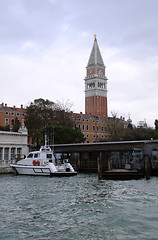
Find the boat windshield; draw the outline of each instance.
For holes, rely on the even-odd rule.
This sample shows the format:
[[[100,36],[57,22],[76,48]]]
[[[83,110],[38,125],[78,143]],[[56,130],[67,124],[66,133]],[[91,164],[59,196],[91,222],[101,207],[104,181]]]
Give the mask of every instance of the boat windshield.
[[[29,158],[33,158],[33,153],[31,153],[26,157]]]

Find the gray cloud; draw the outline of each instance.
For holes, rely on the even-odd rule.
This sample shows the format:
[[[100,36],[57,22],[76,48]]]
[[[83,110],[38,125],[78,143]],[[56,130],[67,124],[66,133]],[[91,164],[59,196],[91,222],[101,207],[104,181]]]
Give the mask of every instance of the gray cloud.
[[[0,61],[1,65],[0,78],[4,83],[2,89],[3,93],[7,88],[10,94],[6,97],[6,94],[1,94],[0,101],[5,101],[13,105],[31,101],[36,97],[52,98],[51,100],[59,100],[63,97],[67,97],[74,102],[74,107],[76,111],[84,111],[84,83],[82,79],[85,77],[85,69],[89,56],[93,42],[93,34],[96,33],[101,52],[107,69],[108,83],[109,112],[115,108],[115,110],[128,116],[128,112],[131,112],[135,121],[143,116],[149,120],[151,126],[157,113],[157,107],[156,103],[158,84],[157,78],[158,72],[158,17],[157,13],[158,9],[158,0],[136,0],[132,1],[124,0],[88,0],[84,1],[64,0],[8,0],[6,1],[0,0]],[[18,93],[19,99],[14,97],[17,88],[22,93]],[[22,94],[25,88],[25,96]]]

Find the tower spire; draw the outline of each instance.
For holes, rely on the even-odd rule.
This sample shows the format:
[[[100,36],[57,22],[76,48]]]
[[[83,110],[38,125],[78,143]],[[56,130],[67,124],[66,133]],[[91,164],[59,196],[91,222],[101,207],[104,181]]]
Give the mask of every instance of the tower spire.
[[[97,41],[96,34],[94,34],[94,42],[91,52],[87,66],[88,67],[95,64],[95,65],[97,64],[104,67],[104,64],[101,54]]]
[[[97,116],[107,116],[107,78],[105,75],[105,67],[101,54],[97,41],[96,37],[96,33],[94,36],[94,41],[93,45],[88,62],[87,67],[87,74],[85,78],[85,113],[91,114]]]

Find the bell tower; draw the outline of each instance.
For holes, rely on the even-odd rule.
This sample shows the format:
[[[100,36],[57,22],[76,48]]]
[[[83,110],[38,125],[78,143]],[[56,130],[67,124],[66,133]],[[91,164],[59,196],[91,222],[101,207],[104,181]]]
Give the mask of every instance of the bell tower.
[[[105,74],[105,67],[99,48],[96,37],[96,35],[94,35],[94,42],[89,59],[86,69],[86,76],[84,80],[85,82],[85,113],[87,114],[91,114],[95,116],[99,116],[103,117],[107,116],[107,78]]]

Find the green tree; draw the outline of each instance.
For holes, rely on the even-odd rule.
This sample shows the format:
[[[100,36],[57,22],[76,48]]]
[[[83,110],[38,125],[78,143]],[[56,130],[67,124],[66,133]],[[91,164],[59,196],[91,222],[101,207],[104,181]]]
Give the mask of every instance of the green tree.
[[[67,126],[54,126],[51,125],[47,126],[42,130],[43,136],[42,140],[42,144],[44,144],[45,135],[46,133],[50,145],[57,144],[63,144],[76,143],[80,143],[85,141],[84,135],[83,134],[79,129],[75,129]]]

